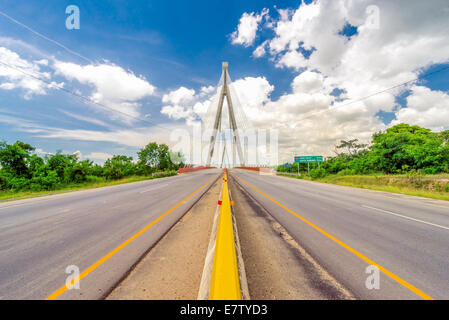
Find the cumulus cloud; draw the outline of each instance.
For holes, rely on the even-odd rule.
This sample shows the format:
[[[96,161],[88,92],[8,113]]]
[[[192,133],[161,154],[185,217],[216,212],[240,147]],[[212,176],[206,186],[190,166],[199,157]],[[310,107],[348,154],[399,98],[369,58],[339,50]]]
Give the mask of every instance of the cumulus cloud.
[[[281,95],[276,101],[270,97],[275,87],[264,77],[247,77],[235,80],[231,85],[237,96],[238,102],[243,108],[251,128],[278,130],[279,139],[279,157],[281,161],[289,161],[293,153],[320,154],[327,155],[331,154],[335,143],[340,139],[346,139],[350,136],[368,140],[373,132],[384,129],[385,125],[378,119],[374,117],[367,117],[367,110],[356,105],[343,109],[336,108],[329,113],[329,108],[336,98],[330,94],[332,89],[327,83],[327,79],[320,72],[305,71],[296,77],[292,83],[292,93]],[[209,129],[215,113],[207,117],[211,110],[215,112],[218,101],[217,93],[206,99],[201,99],[195,94],[189,96],[194,98],[182,106],[164,107],[161,112],[174,119],[185,119],[187,124],[191,124],[192,120],[203,119],[205,122],[203,128]],[[181,91],[188,93],[187,89]],[[228,116],[224,114],[225,121]]]
[[[411,92],[407,99],[407,107],[399,109],[396,113],[396,118],[393,122],[393,124],[404,123],[411,123],[438,131],[446,130],[449,126],[449,95],[445,92],[433,90],[423,86],[416,85],[411,88]]]
[[[275,36],[269,40],[269,50],[278,67],[286,67],[298,70],[302,68],[316,70],[328,77],[328,81],[334,86],[346,91],[346,99],[355,99],[414,78],[426,67],[433,64],[447,62],[449,54],[449,41],[445,31],[449,26],[449,21],[441,9],[447,6],[446,0],[437,0],[430,6],[421,2],[376,0],[379,16],[379,26],[372,26],[367,10],[371,6],[371,1],[335,1],[323,0],[300,5],[298,9],[282,15],[273,25]],[[349,23],[357,28],[357,34],[348,39],[341,31]],[[382,109],[390,111],[394,108],[394,99]],[[304,52],[311,53],[307,58]]]
[[[108,153],[100,152],[92,152],[88,154],[83,157],[87,159],[102,160],[107,160],[113,157],[114,156]]]
[[[253,57],[258,58],[259,58],[265,55],[266,54],[266,50],[265,48],[268,43],[268,41],[265,41],[257,47],[253,52]]]
[[[168,94],[164,94],[162,100],[165,103],[179,104],[182,103],[188,103],[194,100],[195,90],[191,89],[188,89],[184,87],[180,87],[179,89],[171,91]]]
[[[239,24],[237,28],[231,35],[231,42],[234,44],[238,44],[247,47],[253,44],[256,37],[256,33],[260,23],[263,17],[268,14],[269,10],[264,8],[260,14],[256,14],[255,12],[247,13],[245,12],[239,20]]]
[[[234,81],[232,85],[237,92],[240,102],[247,107],[260,107],[269,101],[269,97],[274,88],[268,81],[265,77],[247,77]]]
[[[300,74],[293,79],[292,86],[293,92],[298,93],[300,92],[305,93],[314,93],[319,92],[326,93],[330,93],[330,89],[324,82],[324,78],[322,74],[316,72],[306,71]]]
[[[266,40],[253,51],[253,57],[267,56],[279,68],[287,68],[299,73],[293,80],[291,93],[283,94],[276,100],[271,100],[268,93],[260,88],[251,88],[261,101],[251,106],[246,89],[238,90],[249,119],[259,128],[277,128],[279,132],[280,159],[291,160],[292,154],[315,154],[332,155],[333,145],[341,139],[357,138],[368,143],[373,132],[384,129],[390,125],[402,122],[426,126],[435,130],[442,130],[449,126],[448,105],[448,93],[432,90],[421,85],[411,85],[397,88],[363,100],[361,98],[415,78],[432,65],[449,62],[449,37],[445,30],[449,29],[449,21],[443,9],[447,7],[447,1],[437,0],[430,6],[424,2],[396,1],[379,0],[373,5],[372,1],[316,0],[307,4],[303,3],[296,9],[278,9],[279,18],[269,20],[274,36]],[[389,124],[384,124],[377,115],[381,111],[395,112],[396,120]],[[408,90],[411,92],[406,101],[406,106],[400,109],[396,97]],[[356,29],[355,34],[348,36],[342,31],[349,25]],[[373,15],[378,12],[379,19]]]
[[[153,95],[155,91],[155,87],[151,84],[142,76],[135,75],[132,71],[126,70],[119,66],[110,63],[106,63],[95,65],[81,65],[65,62],[57,61],[53,64],[57,74],[61,75],[70,80],[75,80],[82,84],[88,85],[94,88],[90,98],[95,102],[103,104],[115,110],[135,117],[139,116],[139,108],[141,105],[140,100],[146,97]],[[130,118],[118,113],[112,113],[110,118],[120,118],[126,121],[130,121]]]
[[[36,61],[29,61],[20,57],[19,54],[4,47],[0,47],[0,61],[12,67],[0,64],[0,89],[6,90],[21,89],[24,91],[24,98],[29,99],[34,95],[44,95],[47,93],[47,89],[57,85],[62,86],[64,83],[58,84],[54,82],[50,82],[51,74],[41,70],[41,65],[45,66],[46,65],[44,60]],[[30,74],[35,77],[43,79],[51,83],[48,84],[32,77],[26,74]],[[17,71],[19,69],[25,71],[23,72]]]
[[[37,148],[33,151],[37,154],[43,156],[49,156],[54,154],[55,153],[48,152],[44,150],[41,148]]]
[[[183,87],[171,91],[164,95],[163,96],[162,101],[168,105],[162,106],[161,113],[175,120],[185,119],[190,124],[192,121],[201,119],[201,116],[205,114],[211,101],[213,94],[217,92],[217,88],[213,86],[205,86],[200,89],[198,93],[193,89],[190,89]]]

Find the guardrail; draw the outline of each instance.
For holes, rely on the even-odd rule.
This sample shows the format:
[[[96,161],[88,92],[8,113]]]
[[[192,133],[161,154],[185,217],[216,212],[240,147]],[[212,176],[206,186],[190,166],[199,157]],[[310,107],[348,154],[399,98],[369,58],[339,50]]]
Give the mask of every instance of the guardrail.
[[[242,298],[237,257],[234,233],[233,220],[231,210],[231,203],[229,195],[227,172],[225,168],[221,203],[219,220],[218,225],[216,239],[211,281],[209,295],[209,299],[214,300],[241,300]]]
[[[274,174],[275,171],[271,168],[266,166],[262,166],[260,167],[235,167],[236,169],[240,169],[254,171],[258,172],[262,174]]]
[[[217,168],[215,167],[199,166],[197,167],[188,167],[180,168],[178,169],[178,173],[184,173],[197,171],[201,170]]]
[[[260,171],[261,168],[259,167],[234,167],[237,169],[241,169],[255,171]]]

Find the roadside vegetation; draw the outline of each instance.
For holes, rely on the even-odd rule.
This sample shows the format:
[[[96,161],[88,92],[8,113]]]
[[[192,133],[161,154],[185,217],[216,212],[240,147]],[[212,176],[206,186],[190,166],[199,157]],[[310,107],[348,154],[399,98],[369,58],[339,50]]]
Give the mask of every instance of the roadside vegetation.
[[[131,157],[123,155],[115,155],[106,161],[103,165],[95,164],[89,160],[79,160],[75,154],[64,154],[60,152],[42,157],[38,156],[35,152],[35,148],[30,145],[20,141],[10,144],[0,141],[0,200],[44,194],[77,189],[93,188],[175,175],[178,168],[184,166],[181,155],[171,153],[167,145],[151,142],[139,151],[136,161]],[[180,160],[175,164],[172,159]]]
[[[307,164],[293,163],[291,167],[281,165],[277,167],[278,174],[283,174],[293,177],[349,186],[407,194],[449,200],[449,130],[437,133],[425,128],[403,124],[399,124],[384,131],[373,134],[371,145],[360,144],[357,139],[343,140],[335,148],[335,156],[328,157],[318,168],[318,164],[310,164],[310,174],[307,173]],[[299,169],[300,177],[294,175]]]

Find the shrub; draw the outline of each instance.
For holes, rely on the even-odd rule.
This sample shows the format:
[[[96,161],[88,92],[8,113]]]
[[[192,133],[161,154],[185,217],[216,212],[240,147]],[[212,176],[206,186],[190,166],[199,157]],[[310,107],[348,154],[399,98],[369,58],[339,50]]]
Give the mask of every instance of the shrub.
[[[86,182],[89,183],[100,183],[105,181],[106,180],[102,177],[97,176],[93,175],[90,175],[86,176]]]
[[[349,175],[353,175],[355,174],[353,170],[349,169],[345,169],[338,172],[339,177],[340,176]]]
[[[316,179],[322,178],[326,176],[327,173],[325,169],[323,168],[318,168],[310,170],[310,177],[315,180]]]
[[[30,179],[29,179],[25,177],[12,177],[7,183],[9,188],[17,191],[29,189],[30,185]]]

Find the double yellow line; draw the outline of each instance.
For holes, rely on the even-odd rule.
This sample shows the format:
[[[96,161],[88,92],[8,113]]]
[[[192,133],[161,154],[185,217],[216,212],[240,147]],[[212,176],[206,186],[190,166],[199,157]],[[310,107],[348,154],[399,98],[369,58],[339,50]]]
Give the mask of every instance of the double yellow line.
[[[220,212],[216,240],[211,282],[209,295],[209,299],[214,300],[242,300],[241,292],[235,243],[233,223],[228,186],[228,179],[226,170],[225,168]]]

